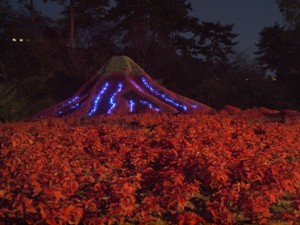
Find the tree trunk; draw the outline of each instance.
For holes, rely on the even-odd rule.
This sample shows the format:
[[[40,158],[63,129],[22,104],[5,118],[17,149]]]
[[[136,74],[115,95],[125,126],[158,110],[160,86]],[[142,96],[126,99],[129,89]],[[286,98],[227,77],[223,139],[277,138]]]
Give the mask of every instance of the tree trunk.
[[[75,49],[75,44],[74,29],[75,31],[74,24],[74,0],[70,0],[70,45],[71,49]]]
[[[30,9],[31,20],[32,32],[31,36],[32,34],[32,39],[35,39],[35,10],[33,0],[30,0],[29,11]]]

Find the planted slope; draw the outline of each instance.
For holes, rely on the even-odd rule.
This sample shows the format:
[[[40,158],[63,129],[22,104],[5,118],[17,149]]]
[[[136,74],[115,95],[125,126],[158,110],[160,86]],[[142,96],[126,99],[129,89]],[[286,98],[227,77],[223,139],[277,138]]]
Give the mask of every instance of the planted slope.
[[[188,112],[197,109],[210,109],[210,107],[185,97],[181,96],[170,91],[153,81],[149,75],[127,56],[115,56],[97,72],[95,76],[81,87],[79,91],[72,97],[36,115],[40,117],[72,115],[83,116],[91,116],[103,114],[121,114],[136,113],[149,110],[156,112],[169,112],[173,113],[180,112]]]

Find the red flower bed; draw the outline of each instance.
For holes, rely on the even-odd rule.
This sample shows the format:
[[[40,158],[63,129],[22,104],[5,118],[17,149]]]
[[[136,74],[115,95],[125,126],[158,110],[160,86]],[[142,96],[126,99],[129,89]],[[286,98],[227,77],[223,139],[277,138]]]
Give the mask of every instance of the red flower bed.
[[[123,116],[102,116],[90,119],[77,120],[73,118],[44,120],[32,122],[0,123],[0,224],[12,223],[45,224],[118,224],[122,223],[133,224],[208,224],[267,223],[282,221],[297,224],[300,220],[300,122],[297,116],[287,118],[272,116],[267,117],[255,110],[229,114],[225,112],[212,115],[205,112],[191,115],[143,114]]]

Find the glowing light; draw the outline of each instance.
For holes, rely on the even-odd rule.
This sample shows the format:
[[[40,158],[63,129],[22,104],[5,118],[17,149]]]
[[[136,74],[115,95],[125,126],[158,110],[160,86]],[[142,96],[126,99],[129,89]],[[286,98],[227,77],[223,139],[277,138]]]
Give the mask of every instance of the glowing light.
[[[81,103],[78,103],[64,110],[61,110],[59,111],[54,115],[59,116],[60,116],[68,112],[78,108],[81,106]]]
[[[61,107],[64,107],[70,105],[75,102],[79,99],[79,96],[75,96],[74,98],[62,104]]]
[[[135,81],[131,80],[130,81],[139,91],[144,92],[141,87],[137,84],[136,85]]]
[[[115,108],[117,104],[115,98],[115,97],[118,93],[122,91],[123,85],[124,84],[120,83],[119,82],[117,91],[113,93],[113,94],[109,100],[109,102],[111,106],[107,112],[107,114],[111,114],[113,109]]]
[[[78,103],[74,105],[69,108],[71,110],[78,108],[80,105],[80,103]]]
[[[19,39],[20,43],[21,42],[25,41],[23,39]]]
[[[154,89],[147,81],[144,77],[142,77],[142,81],[146,88],[150,90],[150,92],[151,92],[157,96],[161,97],[162,98],[166,101],[175,106],[179,108],[182,108],[184,112],[185,111],[189,110],[188,109],[188,107],[175,101],[167,95],[165,94],[163,94]]]
[[[149,102],[145,100],[140,100],[140,103],[147,105],[150,109],[154,109],[155,111],[160,112],[161,110],[159,108],[155,107]]]
[[[129,100],[130,113],[132,113],[134,110],[135,102],[133,100]]]
[[[91,116],[92,115],[97,111],[99,102],[101,100],[102,96],[106,91],[109,85],[109,84],[110,83],[106,82],[99,92],[94,101],[93,106],[89,113],[88,112],[88,116]]]
[[[18,40],[16,38],[12,38],[12,42],[16,42]]]
[[[61,111],[59,111],[54,115],[59,116],[63,114],[63,112]]]
[[[74,105],[67,109],[58,111],[56,114],[58,116],[62,115],[63,114],[67,111],[72,110],[80,106],[80,103],[78,103]],[[70,105],[76,102],[79,98],[79,96],[75,96],[74,98],[66,102],[59,106],[61,107],[65,107]]]

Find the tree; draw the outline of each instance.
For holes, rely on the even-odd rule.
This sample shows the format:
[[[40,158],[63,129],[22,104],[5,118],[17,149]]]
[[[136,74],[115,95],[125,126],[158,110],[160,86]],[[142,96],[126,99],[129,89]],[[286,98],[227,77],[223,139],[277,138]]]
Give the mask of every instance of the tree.
[[[201,59],[211,64],[217,64],[221,63],[226,64],[229,62],[229,56],[234,53],[233,47],[238,43],[233,41],[238,35],[232,32],[234,24],[228,25],[221,25],[218,21],[217,23],[209,22],[203,22],[199,24],[195,30],[194,37],[194,41],[195,45],[192,50],[192,55]]]
[[[51,0],[49,1],[60,3],[58,4],[64,5],[67,9],[68,7],[69,29],[69,33],[70,45],[71,49],[75,49],[76,45],[76,36],[75,19],[76,21],[76,25],[79,26],[82,24],[91,23],[94,18],[95,20],[95,17],[99,17],[103,16],[106,12],[105,7],[109,6],[108,5],[109,0],[91,0],[87,1],[81,0]],[[46,3],[50,0],[44,0],[45,4]]]
[[[188,42],[187,34],[192,31],[194,25],[197,23],[198,19],[190,16],[191,4],[186,0],[134,0],[117,0],[115,6],[111,8],[106,18],[113,27],[110,37],[114,38],[116,50],[117,54],[125,54],[131,57],[150,73],[153,74],[163,82],[169,81],[168,84],[175,81],[182,73],[175,69],[174,65],[178,58],[178,51],[181,44],[180,41],[183,40]]]
[[[116,6],[111,9],[107,18],[115,24],[114,31],[115,35],[119,36],[121,41],[120,47],[125,46],[128,48],[133,48],[140,49],[140,57],[145,58],[150,57],[149,53],[158,46],[163,46],[175,49],[178,37],[184,38],[183,34],[189,32],[192,26],[197,22],[196,18],[190,16],[191,6],[186,0],[163,0],[165,1],[155,0],[151,1],[145,0],[116,0]]]
[[[300,24],[300,0],[277,0],[277,2],[282,13],[285,19],[290,26],[294,28],[295,27]]]
[[[35,10],[34,1],[32,0],[18,0],[18,3],[23,5],[24,8],[28,11],[30,16],[31,30],[31,38],[33,39],[35,38],[36,28],[36,17],[37,11]]]
[[[299,66],[300,58],[300,43],[299,39],[300,31],[300,27],[296,29],[287,29],[284,27],[276,24],[272,27],[265,27],[260,33],[260,37],[258,45],[257,43],[258,51],[256,52],[257,56],[257,59],[261,68],[264,70],[270,70],[275,71],[277,75],[279,80],[283,80],[287,79],[290,74],[295,74],[300,72],[300,64]]]

